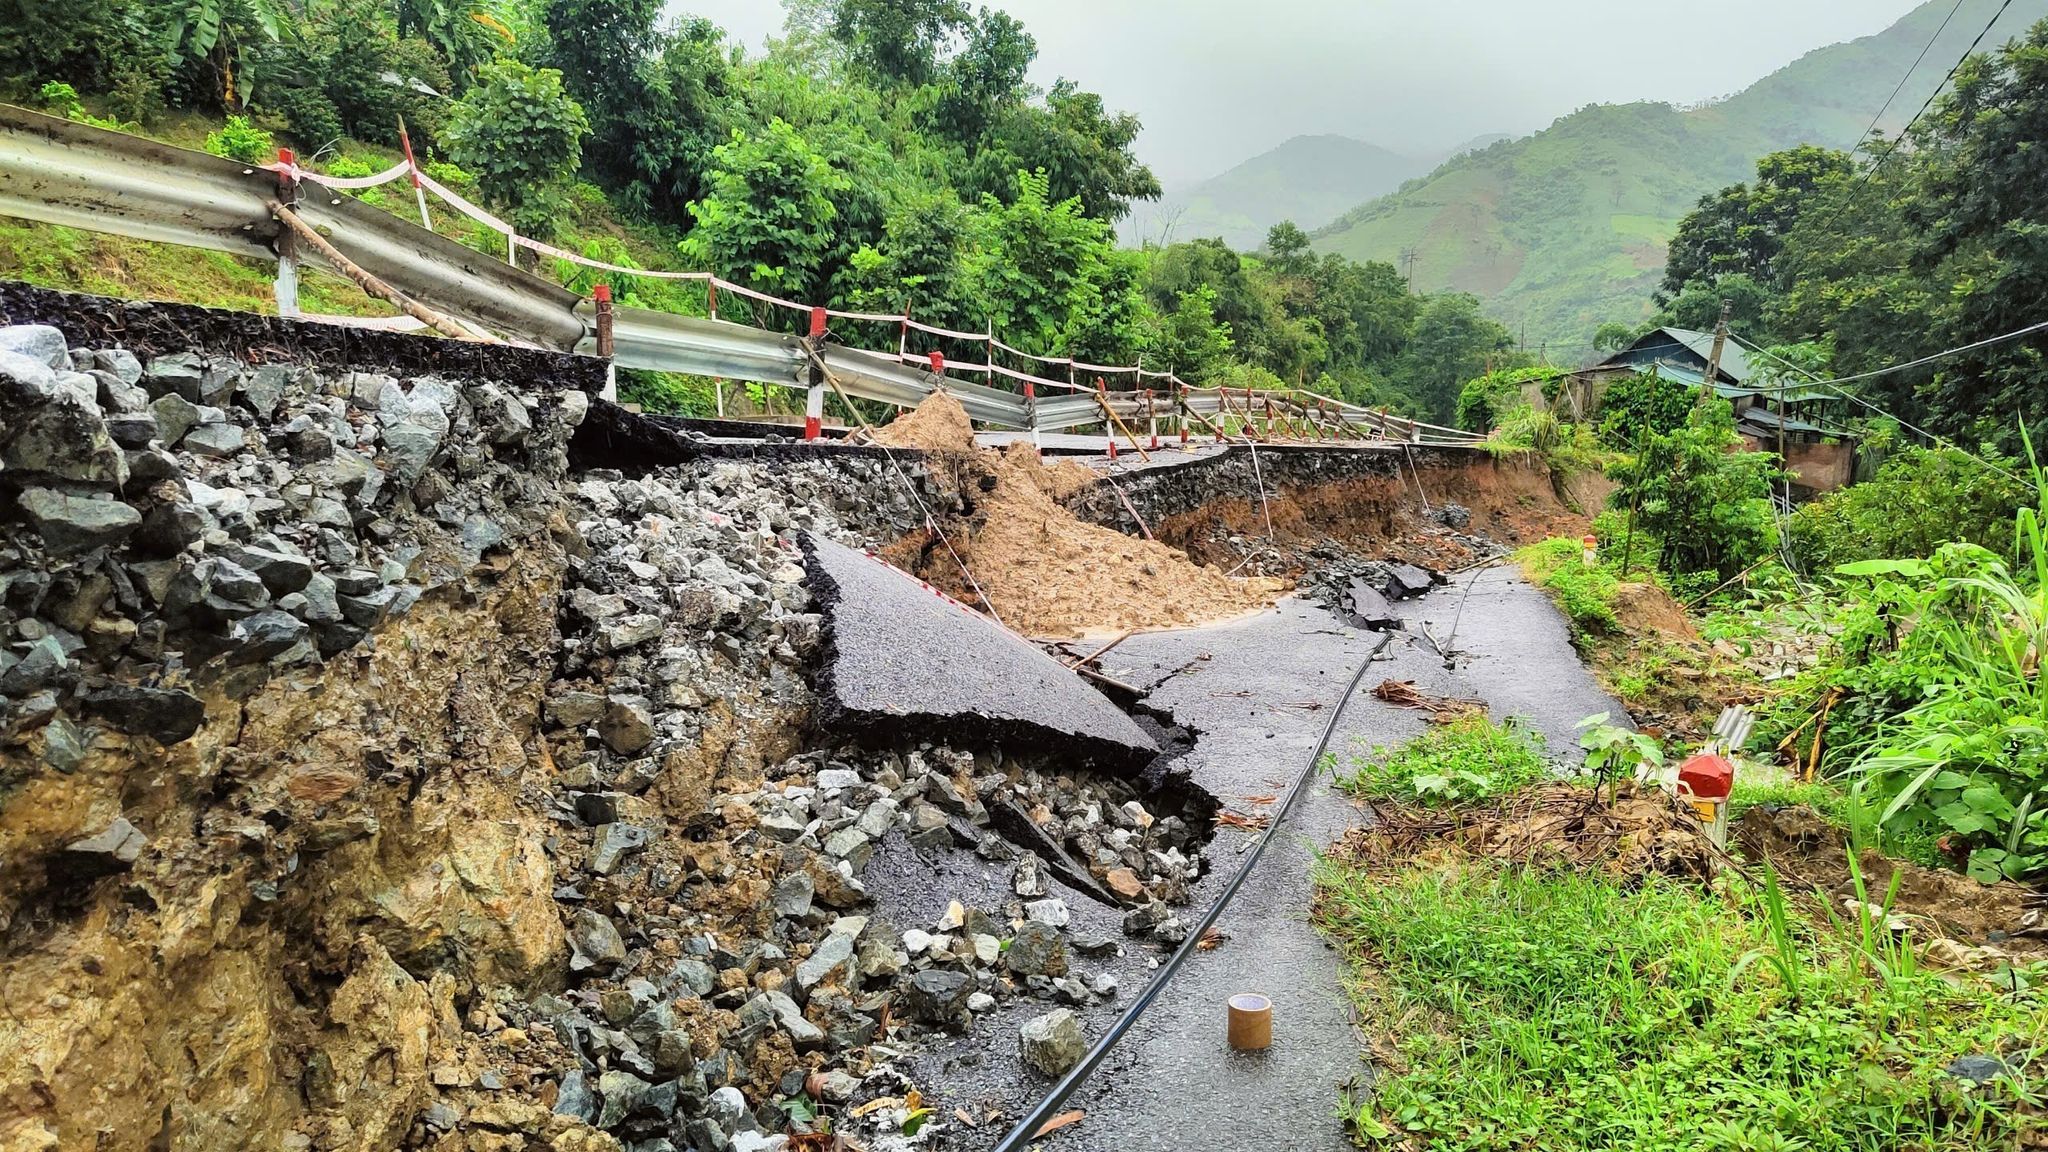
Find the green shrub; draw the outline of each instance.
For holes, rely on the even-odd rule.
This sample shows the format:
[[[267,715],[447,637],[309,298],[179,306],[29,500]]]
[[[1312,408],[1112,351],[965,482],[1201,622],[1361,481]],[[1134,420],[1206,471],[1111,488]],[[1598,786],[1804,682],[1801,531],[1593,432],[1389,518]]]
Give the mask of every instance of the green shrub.
[[[1584,564],[1582,542],[1567,538],[1551,538],[1523,548],[1514,555],[1530,580],[1552,593],[1576,634],[1582,637],[1613,634],[1620,629],[1615,613],[1615,599],[1618,580],[1613,568],[1605,561],[1589,567]]]
[[[2018,512],[2019,536],[2033,570],[2018,578],[2003,559],[1974,544],[1946,544],[1928,561],[1864,561],[1841,570],[1872,585],[1852,601],[1855,613],[1842,637],[1835,687],[1854,695],[1867,724],[1860,731],[1831,723],[1828,738],[1858,752],[1850,771],[1887,799],[1882,819],[1888,827],[1939,829],[1967,856],[1967,871],[1981,880],[2032,879],[2048,874],[2048,679],[2039,675],[2037,660],[2048,647],[2048,588],[2038,576],[2048,570],[2048,550],[2034,508]]]
[[[204,142],[204,149],[212,154],[250,164],[268,163],[276,158],[276,145],[271,133],[255,126],[246,116],[230,115],[223,127],[208,134]]]
[[[1438,807],[1478,803],[1520,789],[1551,774],[1544,758],[1542,738],[1511,720],[1503,726],[1478,713],[1430,729],[1399,747],[1375,746],[1368,755],[1355,761],[1355,771],[1339,781],[1341,786],[1362,798]]]
[[[1618,449],[1632,450],[1647,438],[1670,433],[1684,425],[1697,400],[1697,391],[1684,383],[1666,378],[1654,371],[1624,377],[1611,383],[1600,401],[1600,434],[1603,441]]]
[[[59,81],[50,81],[42,84],[37,91],[38,100],[46,110],[70,120],[101,128],[122,131],[134,131],[138,126],[132,123],[125,123],[113,118],[95,116],[85,108],[77,91],[71,84]]]
[[[1777,543],[1777,521],[1769,496],[1771,483],[1779,474],[1770,455],[1743,450],[1743,442],[1735,430],[1730,404],[1719,400],[1695,406],[1675,430],[1647,437],[1636,455],[1616,463],[1608,472],[1618,485],[1609,502],[1614,509],[1633,509],[1637,525],[1661,541],[1657,567],[1670,574],[1715,573],[1724,579],[1770,553]]]
[[[619,396],[622,401],[640,405],[644,411],[666,414],[702,417],[716,416],[716,402],[713,383],[706,378],[667,373],[626,369],[618,371]]]
[[[38,101],[46,109],[52,113],[70,118],[84,110],[79,95],[71,84],[59,81],[50,81],[42,84],[38,90]]]
[[[333,144],[345,135],[341,116],[333,102],[317,87],[280,87],[266,94],[264,102],[270,108],[282,116],[295,143],[305,150],[315,151]]]
[[[451,157],[476,178],[480,190],[492,204],[508,212],[514,225],[530,235],[552,236],[556,229],[556,218],[566,202],[564,185],[577,169],[589,126],[580,105],[564,91],[561,73],[552,69],[534,69],[513,60],[501,60],[481,70],[478,83],[454,106],[444,138]]]
[[[1464,384],[1458,396],[1455,420],[1458,427],[1471,431],[1484,433],[1498,427],[1518,412],[1531,407],[1523,395],[1524,386],[1531,381],[1549,381],[1561,377],[1558,369],[1546,367],[1530,367],[1495,371],[1473,379]]]
[[[2034,501],[2032,489],[2015,475],[2024,465],[1992,453],[1985,464],[1954,448],[1926,449],[1908,446],[1889,455],[1871,480],[1830,493],[1798,509],[1789,522],[1789,541],[1797,557],[1812,570],[1825,571],[1842,564],[1868,559],[1931,556],[1940,545],[1953,541],[1968,541],[2012,558],[2013,517],[2018,508]]]

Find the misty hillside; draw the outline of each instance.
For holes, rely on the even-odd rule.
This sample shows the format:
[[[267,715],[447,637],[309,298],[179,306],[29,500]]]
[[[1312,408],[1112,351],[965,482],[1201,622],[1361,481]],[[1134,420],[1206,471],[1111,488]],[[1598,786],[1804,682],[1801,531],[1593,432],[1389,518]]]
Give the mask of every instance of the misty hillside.
[[[1369,143],[1338,135],[1297,136],[1185,191],[1175,191],[1156,204],[1139,203],[1120,231],[1127,243],[1168,242],[1220,236],[1239,251],[1259,248],[1272,224],[1288,219],[1309,230],[1328,223],[1363,200],[1383,195],[1431,169],[1431,161],[1404,156]]]
[[[1634,321],[1649,315],[1649,296],[1661,278],[1667,240],[1701,195],[1753,176],[1753,161],[1763,153],[1803,143],[1851,147],[1953,5],[1946,0],[1932,0],[1878,35],[1818,50],[1716,105],[1686,112],[1663,104],[1600,105],[1581,109],[1541,132],[1459,157],[1392,194],[1356,207],[1315,234],[1318,249],[1411,267],[1418,290],[1463,289],[1486,298],[1490,312],[1519,332],[1525,323],[1531,346],[1547,340],[1553,357],[1567,361],[1585,353],[1593,330],[1605,320]],[[2000,0],[1967,0],[1886,116],[1893,132],[1912,116],[1990,17]],[[2048,15],[2048,0],[2015,0],[1984,45],[2002,43]]]

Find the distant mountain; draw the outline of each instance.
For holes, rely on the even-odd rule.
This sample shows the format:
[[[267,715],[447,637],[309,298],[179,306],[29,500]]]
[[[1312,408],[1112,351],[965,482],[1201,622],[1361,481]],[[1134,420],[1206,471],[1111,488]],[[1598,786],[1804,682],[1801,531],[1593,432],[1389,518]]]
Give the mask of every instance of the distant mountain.
[[[1850,148],[1952,7],[1950,0],[1931,0],[1880,34],[1815,51],[1721,103],[1683,111],[1664,104],[1596,105],[1566,116],[1544,131],[1461,155],[1388,196],[1357,206],[1315,234],[1316,248],[1403,267],[1420,290],[1462,289],[1482,296],[1493,314],[1564,360],[1583,354],[1595,328],[1604,321],[1634,322],[1647,316],[1677,221],[1706,193],[1753,176],[1756,157],[1803,143]],[[1896,131],[1922,104],[2002,0],[1966,0],[1888,113],[1886,128]],[[1984,43],[2001,44],[2048,15],[2048,0],[2016,0]]]
[[[1220,236],[1236,249],[1248,251],[1261,246],[1271,225],[1290,219],[1306,230],[1318,229],[1361,201],[1388,193],[1435,166],[1431,160],[1408,157],[1362,141],[1335,135],[1299,136],[1184,191],[1171,192],[1157,204],[1140,204],[1120,231],[1127,243],[1170,242]]]

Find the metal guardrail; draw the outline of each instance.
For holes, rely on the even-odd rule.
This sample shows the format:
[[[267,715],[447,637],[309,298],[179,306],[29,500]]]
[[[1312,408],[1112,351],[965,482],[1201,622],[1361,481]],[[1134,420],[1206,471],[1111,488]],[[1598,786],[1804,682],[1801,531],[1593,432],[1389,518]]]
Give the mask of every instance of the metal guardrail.
[[[279,194],[278,175],[262,168],[0,104],[0,215],[274,261],[281,228],[268,206]],[[900,356],[820,343],[819,359],[849,395],[911,408],[942,386],[978,421],[1010,428],[1055,431],[1104,422],[1105,405],[1127,423],[1188,412],[1213,421],[1273,416],[1317,439],[1380,439],[1438,445],[1474,443],[1471,433],[1407,420],[1301,391],[1234,393],[1172,385],[1156,393],[1057,393],[1029,399],[1013,391],[905,365]],[[402,293],[434,309],[480,324],[506,337],[560,350],[594,351],[594,308],[574,293],[339,192],[310,183],[302,185],[295,210],[349,259]],[[631,308],[614,310],[613,361],[620,366],[805,389],[811,386],[809,345],[797,337],[725,322]]]

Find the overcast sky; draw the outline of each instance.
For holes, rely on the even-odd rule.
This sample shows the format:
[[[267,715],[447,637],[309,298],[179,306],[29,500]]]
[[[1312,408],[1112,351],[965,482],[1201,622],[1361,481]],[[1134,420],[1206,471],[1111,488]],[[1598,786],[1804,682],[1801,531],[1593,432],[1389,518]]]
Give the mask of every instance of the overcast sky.
[[[1412,154],[1439,151],[1486,133],[1525,134],[1587,103],[1655,99],[1683,103],[1731,93],[1817,47],[1877,32],[1917,6],[1913,0],[1560,0],[1005,0],[995,4],[1022,20],[1041,48],[1033,79],[1043,85],[1062,75],[1103,94],[1111,107],[1136,112],[1147,126],[1138,151],[1170,187],[1215,174],[1294,135],[1338,132]],[[706,14],[751,47],[782,28],[781,0],[672,0],[671,10]]]

